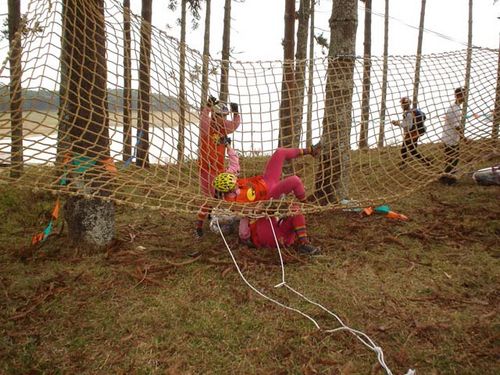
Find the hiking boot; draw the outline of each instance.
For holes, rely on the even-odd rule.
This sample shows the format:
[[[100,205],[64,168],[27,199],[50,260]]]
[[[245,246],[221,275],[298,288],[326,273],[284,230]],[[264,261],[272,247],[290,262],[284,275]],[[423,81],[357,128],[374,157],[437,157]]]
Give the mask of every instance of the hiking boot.
[[[319,254],[320,250],[320,248],[312,245],[309,243],[301,243],[303,244],[299,244],[296,249],[298,253],[302,254],[311,255],[315,255]]]
[[[203,229],[201,228],[196,228],[194,233],[194,237],[197,239],[201,239],[203,236]]]
[[[457,181],[456,177],[449,175],[444,175],[440,177],[439,180],[441,183],[449,186],[453,185],[457,183]]]

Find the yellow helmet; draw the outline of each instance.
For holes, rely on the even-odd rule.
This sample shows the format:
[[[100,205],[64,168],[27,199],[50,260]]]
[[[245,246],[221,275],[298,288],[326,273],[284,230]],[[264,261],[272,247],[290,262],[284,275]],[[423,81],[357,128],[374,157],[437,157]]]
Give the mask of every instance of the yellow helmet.
[[[236,175],[235,175],[231,173],[221,173],[214,179],[213,184],[214,188],[218,191],[224,193],[228,192],[232,190],[236,187],[237,179]]]

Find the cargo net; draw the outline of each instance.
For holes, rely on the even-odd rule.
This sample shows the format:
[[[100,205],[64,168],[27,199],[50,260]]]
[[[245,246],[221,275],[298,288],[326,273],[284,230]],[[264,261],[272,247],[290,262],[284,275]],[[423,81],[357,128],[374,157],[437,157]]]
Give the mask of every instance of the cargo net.
[[[241,124],[230,134],[231,146],[240,156],[240,178],[261,175],[271,155],[281,146],[304,148],[321,142],[321,151],[317,157],[302,156],[284,164],[283,177],[297,175],[303,182],[308,199],[299,203],[292,193],[260,202],[258,209],[252,204],[228,203],[206,194],[200,185],[200,112],[207,99],[202,97],[202,54],[186,47],[184,101],[180,83],[182,55],[179,40],[141,21],[140,17],[130,13],[130,49],[125,48],[124,11],[120,4],[106,1],[104,9],[96,7],[94,2],[71,1],[64,11],[62,1],[31,1],[17,38],[21,48],[9,50],[1,67],[0,108],[0,181],[21,187],[63,194],[94,196],[139,208],[159,209],[177,213],[196,213],[201,206],[230,209],[238,215],[290,214],[298,206],[306,213],[352,206],[360,207],[394,201],[403,196],[414,193],[444,174],[445,158],[441,138],[447,110],[455,100],[454,90],[465,82],[467,50],[421,56],[418,108],[426,115],[426,132],[418,138],[419,157],[410,150],[404,164],[401,148],[406,132],[391,122],[402,120],[401,97],[413,97],[416,56],[389,56],[387,60],[387,86],[383,91],[384,58],[370,57],[371,73],[367,118],[362,116],[363,72],[365,61],[362,57],[319,58],[294,65],[293,83],[286,82],[287,94],[283,95],[283,77],[290,77],[289,66],[280,61],[228,62],[228,81],[226,106],[231,110],[231,103],[238,103]],[[464,134],[467,141],[460,143],[460,160],[454,175],[459,177],[477,167],[479,162],[498,152],[497,133],[493,119],[497,73],[498,50],[475,48],[471,50],[472,60]],[[208,94],[219,98],[221,60],[208,59]],[[125,51],[130,51],[131,88],[128,92],[125,77]],[[150,33],[150,60],[141,50],[141,26],[143,35]],[[9,88],[11,76],[17,72],[8,66],[17,59],[21,62],[18,83]],[[305,68],[303,89],[297,71],[300,66]],[[149,81],[147,92],[140,88],[140,80]],[[340,84],[326,84],[333,75]],[[232,120],[235,113],[229,113],[227,119]],[[360,131],[364,122],[366,133]]]

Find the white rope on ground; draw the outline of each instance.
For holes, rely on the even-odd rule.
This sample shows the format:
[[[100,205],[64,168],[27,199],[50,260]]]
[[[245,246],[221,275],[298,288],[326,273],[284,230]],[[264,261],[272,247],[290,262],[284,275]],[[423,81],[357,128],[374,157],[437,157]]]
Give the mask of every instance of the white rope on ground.
[[[293,311],[305,317],[311,321],[318,329],[320,328],[316,321],[313,318],[299,310],[292,307],[286,305],[266,295],[253,286],[245,277],[242,272],[228,244],[220,227],[218,220],[216,220],[216,223],[222,238],[229,253],[234,263],[238,273],[244,282],[255,292],[262,297],[288,310]]]
[[[264,298],[286,309],[296,312],[310,320],[314,324],[316,328],[327,333],[333,333],[339,331],[346,330],[352,334],[366,346],[377,354],[378,361],[382,368],[386,371],[387,375],[394,375],[385,362],[383,351],[381,347],[375,344],[375,342],[367,335],[361,331],[351,328],[344,324],[340,317],[320,304],[312,300],[288,285],[285,279],[284,263],[280,246],[272,223],[272,219],[268,217],[269,223],[271,227],[276,244],[280,260],[281,271],[282,277],[282,281],[274,287],[280,287],[284,286],[297,295],[306,301],[320,308],[332,316],[335,317],[342,327],[328,330],[322,329],[315,319],[309,315],[295,308],[286,305],[266,295],[250,284],[243,274],[231,250],[219,225],[218,220],[216,222],[220,234],[226,246],[238,272],[243,281],[255,292]],[[405,375],[413,375],[416,373],[414,369],[409,369]]]

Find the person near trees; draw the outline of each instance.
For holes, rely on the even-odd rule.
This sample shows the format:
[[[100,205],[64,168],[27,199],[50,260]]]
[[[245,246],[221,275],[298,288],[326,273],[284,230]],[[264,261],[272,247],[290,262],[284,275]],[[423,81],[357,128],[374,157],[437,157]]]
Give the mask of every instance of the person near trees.
[[[220,173],[224,171],[224,164],[226,152],[226,147],[230,144],[231,140],[228,135],[232,133],[239,127],[241,120],[239,111],[239,107],[237,103],[229,103],[230,109],[213,96],[209,96],[205,106],[201,109],[200,120],[199,153],[198,154],[200,189],[205,196],[214,197],[213,179]],[[210,206],[203,204],[198,211],[195,236],[201,237],[203,233],[203,224],[210,210]],[[227,119],[231,112],[232,119]]]
[[[281,179],[283,165],[285,161],[306,155],[318,156],[320,148],[320,143],[305,149],[293,148],[278,148],[273,154],[268,161],[262,175],[245,178],[238,178],[239,170],[239,160],[237,155],[232,149],[228,152],[229,160],[229,166],[226,172],[220,173],[214,180],[214,185],[216,196],[229,202],[249,203],[278,198],[291,193],[301,202],[306,202],[306,194],[304,186],[299,176],[291,176]],[[319,248],[311,245],[306,230],[305,218],[295,206],[296,214],[290,217],[280,219],[274,218],[269,219],[265,218],[254,220],[242,218],[239,225],[239,236],[243,242],[254,247],[276,247],[273,229],[276,234],[278,241],[287,246],[296,243],[297,252],[313,255],[319,253]]]
[[[440,177],[440,181],[445,184],[451,185],[456,183],[456,177],[454,176],[459,160],[459,147],[460,141],[464,139],[464,133],[461,125],[462,113],[462,106],[465,100],[465,88],[461,87],[455,89],[454,93],[455,99],[448,109],[445,116],[443,129],[441,139],[444,145],[444,152],[445,160],[444,175]]]
[[[406,165],[407,160],[410,155],[418,160],[428,166],[431,164],[429,159],[422,156],[418,150],[418,139],[425,131],[424,120],[425,122],[425,116],[420,109],[411,109],[411,100],[407,97],[402,97],[400,100],[400,104],[403,111],[402,120],[395,120],[391,121],[392,125],[401,127],[403,130],[403,143],[401,149],[401,156],[402,160],[399,167],[402,168]]]

